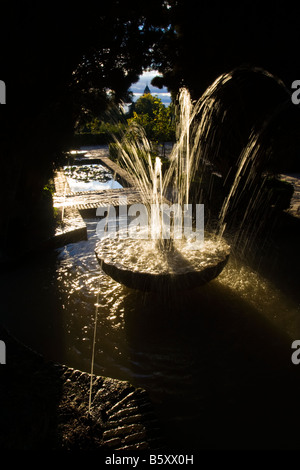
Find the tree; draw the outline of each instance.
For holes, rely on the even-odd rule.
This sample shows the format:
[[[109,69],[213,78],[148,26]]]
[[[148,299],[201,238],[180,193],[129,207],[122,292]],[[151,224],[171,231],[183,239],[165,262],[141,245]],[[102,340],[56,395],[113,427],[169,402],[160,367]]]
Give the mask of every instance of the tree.
[[[246,0],[242,2],[234,2],[217,0],[216,2],[196,2],[188,0],[168,0],[169,25],[156,48],[156,67],[163,75],[163,79],[159,78],[152,83],[158,86],[167,86],[171,92],[177,93],[180,87],[185,86],[189,89],[194,99],[198,99],[207,87],[220,75],[240,66],[252,66],[264,68],[284,81],[286,86],[290,87],[293,80],[300,76],[300,66],[295,59],[300,38],[300,31],[298,25],[300,6],[299,2],[263,2]]]
[[[175,136],[175,130],[173,106],[165,107],[160,98],[153,96],[150,94],[145,94],[136,101],[132,119],[128,119],[128,123],[136,122],[144,128],[148,139],[159,142],[164,144],[165,142],[174,140]]]
[[[154,117],[153,130],[157,140],[164,143],[168,141],[175,141],[175,135],[174,112],[174,106],[171,104],[169,107],[161,106],[158,111],[156,109],[154,112]]]
[[[165,1],[160,0],[144,3],[136,0],[101,2],[87,0],[84,4],[65,1],[42,2],[35,0],[28,2],[3,0],[1,7],[2,23],[0,33],[2,47],[0,69],[0,79],[5,82],[7,89],[7,104],[0,108],[0,152],[3,163],[3,172],[6,176],[2,189],[5,202],[1,222],[0,235],[3,248],[8,241],[14,246],[20,232],[25,245],[25,233],[31,242],[30,229],[32,225],[31,220],[37,217],[39,197],[62,150],[68,149],[74,130],[74,125],[81,115],[97,116],[108,106],[108,95],[113,94],[116,104],[125,98],[130,85],[136,81],[143,70],[152,64],[153,50],[163,34],[167,22]],[[18,225],[18,231],[13,230]]]
[[[155,115],[155,111],[156,113],[160,108],[162,106],[162,102],[159,98],[148,93],[149,94],[142,95],[136,102],[135,106],[135,110],[136,114],[140,115],[144,115],[146,114],[148,115],[150,119],[154,119]]]

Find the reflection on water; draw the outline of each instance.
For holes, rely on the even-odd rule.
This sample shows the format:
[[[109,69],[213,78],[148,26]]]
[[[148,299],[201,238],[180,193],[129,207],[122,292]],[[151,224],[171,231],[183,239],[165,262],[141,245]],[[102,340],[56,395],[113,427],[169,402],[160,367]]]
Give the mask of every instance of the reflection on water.
[[[91,191],[122,188],[121,184],[115,181],[114,177],[111,171],[106,168],[102,165],[98,164],[88,164],[86,165],[73,165],[64,167],[64,171],[70,188],[72,192]]]
[[[127,380],[136,385],[146,388],[150,395],[168,439],[174,447],[211,448],[240,448],[256,445],[276,445],[286,438],[286,419],[291,416],[289,406],[298,389],[290,375],[291,341],[300,338],[300,308],[267,281],[232,257],[222,273],[217,279],[200,288],[180,293],[171,298],[167,295],[134,291],[119,284],[100,272],[94,251],[96,241],[96,219],[87,219],[88,240],[60,248],[53,255],[34,260],[3,278],[6,296],[4,320],[23,340],[54,359],[81,370],[90,371],[95,306],[98,288],[100,290],[94,373]],[[19,294],[17,298],[12,287],[17,285]]]
[[[134,375],[129,364],[130,358],[125,328],[125,317],[136,316],[147,318],[156,327],[156,321],[163,322],[162,315],[167,317],[170,327],[176,319],[183,318],[193,322],[193,316],[203,315],[203,304],[213,313],[223,301],[223,309],[227,303],[232,306],[245,300],[243,307],[247,304],[250,315],[254,309],[291,338],[300,338],[300,307],[291,301],[268,281],[232,257],[227,266],[216,281],[193,291],[181,292],[176,298],[164,297],[163,294],[143,293],[129,289],[114,281],[108,276],[101,273],[94,252],[97,241],[95,221],[90,219],[87,223],[88,231],[88,242],[78,242],[58,250],[57,280],[63,303],[65,324],[68,337],[67,342],[71,360],[84,359],[89,367],[91,342],[93,327],[97,289],[100,293],[98,345],[96,359],[99,373],[110,375],[113,362],[119,378],[128,378],[128,374]]]
[[[68,363],[80,369],[90,370],[90,363],[97,288],[100,289],[100,299],[95,360],[95,373],[128,380],[147,389],[169,431],[174,429],[173,442],[182,442],[182,425],[186,437],[190,443],[201,438],[204,447],[214,441],[212,416],[224,416],[219,426],[224,427],[228,412],[232,421],[239,419],[239,407],[250,409],[245,397],[249,392],[257,413],[260,394],[277,386],[277,377],[282,387],[281,369],[290,364],[290,338],[300,338],[299,312],[300,308],[267,281],[232,257],[228,265],[218,279],[200,288],[181,293],[171,298],[162,294],[136,292],[121,285],[100,272],[94,253],[96,238],[94,220],[88,221],[89,241],[67,246],[58,252],[58,279],[63,301]],[[243,411],[246,426],[251,430],[252,411]],[[290,389],[280,389],[281,396]],[[268,413],[265,402],[261,407]],[[270,370],[275,371],[275,375],[270,377]],[[231,435],[226,428],[227,437]],[[227,442],[223,435],[222,442]]]
[[[255,309],[281,331],[285,333],[291,338],[300,337],[300,305],[296,303],[275,287],[270,282],[248,267],[238,262],[231,258],[226,271],[219,276],[218,280],[223,286],[227,286],[242,299]]]

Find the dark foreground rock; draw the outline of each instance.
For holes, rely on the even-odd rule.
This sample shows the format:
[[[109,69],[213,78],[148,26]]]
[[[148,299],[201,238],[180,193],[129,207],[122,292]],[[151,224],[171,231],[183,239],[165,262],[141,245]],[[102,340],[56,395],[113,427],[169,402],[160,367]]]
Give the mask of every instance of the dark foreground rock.
[[[90,374],[69,368],[63,365],[45,361],[45,359],[17,341],[0,327],[0,339],[5,342],[7,357],[6,364],[0,365],[0,375],[1,385],[0,390],[1,412],[0,449],[32,450],[135,450],[159,449],[161,445],[159,426],[146,392],[142,389],[134,388],[130,383],[105,377],[95,376],[93,381],[91,414],[88,413]]]

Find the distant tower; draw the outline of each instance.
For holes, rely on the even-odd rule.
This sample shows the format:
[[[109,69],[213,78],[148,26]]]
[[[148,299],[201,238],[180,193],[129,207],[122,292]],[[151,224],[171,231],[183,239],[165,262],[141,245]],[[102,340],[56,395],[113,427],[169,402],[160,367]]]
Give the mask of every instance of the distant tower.
[[[151,94],[151,92],[147,84],[146,87],[145,87],[143,95],[147,94]]]

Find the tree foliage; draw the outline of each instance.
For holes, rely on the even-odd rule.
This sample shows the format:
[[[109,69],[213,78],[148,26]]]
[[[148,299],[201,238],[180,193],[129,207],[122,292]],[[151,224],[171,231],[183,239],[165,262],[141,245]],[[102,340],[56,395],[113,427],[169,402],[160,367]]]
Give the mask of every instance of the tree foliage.
[[[128,119],[128,123],[136,122],[144,128],[147,136],[151,140],[161,142],[173,141],[175,137],[175,130],[173,106],[165,107],[160,98],[153,96],[150,94],[145,94],[138,99],[135,104],[132,118]]]
[[[181,86],[188,86],[193,98],[198,98],[204,90],[218,75],[243,64],[248,64],[262,67],[284,79],[287,85],[300,76],[300,69],[296,59],[300,35],[298,25],[299,4],[276,2],[269,2],[269,8],[256,1],[234,2],[191,2],[187,0],[152,0],[148,2],[137,0],[111,0],[107,2],[89,0],[85,2],[21,0],[2,0],[1,5],[1,23],[0,36],[1,44],[0,79],[6,83],[7,104],[0,107],[0,149],[6,181],[3,185],[5,204],[2,220],[6,225],[0,234],[11,233],[14,225],[11,214],[18,214],[18,223],[21,231],[22,208],[26,206],[26,213],[34,212],[34,204],[45,185],[54,161],[61,150],[69,145],[76,122],[84,123],[100,115],[113,102],[128,101],[128,90],[146,67],[157,68],[163,75],[163,79],[156,78],[156,86],[167,86],[175,95]],[[151,122],[153,132],[163,138],[169,118],[165,110],[159,107]]]
[[[1,23],[0,36],[1,44],[0,79],[6,82],[7,104],[0,109],[0,150],[6,182],[2,185],[3,197],[6,201],[2,222],[5,226],[0,231],[0,236],[13,241],[13,227],[18,224],[18,233],[26,233],[31,225],[29,221],[37,214],[37,202],[52,171],[53,162],[57,160],[61,150],[67,149],[73,136],[74,126],[79,118],[97,116],[107,108],[112,96],[117,103],[126,98],[128,87],[137,80],[143,69],[152,65],[153,52],[162,37],[167,22],[165,1],[159,0],[147,2],[111,0],[106,2],[88,0],[84,3],[65,1],[42,2],[35,0],[28,2],[3,0],[1,4]]]
[[[196,100],[204,91],[219,75],[241,66],[260,67],[281,78],[289,88],[294,78],[300,76],[300,65],[296,60],[300,34],[298,19],[300,11],[300,3],[294,1],[280,2],[268,1],[263,3],[255,0],[239,2],[217,0],[216,2],[196,2],[189,0],[168,0],[169,25],[160,41],[156,58],[158,70],[163,74],[163,79],[159,78],[155,79],[155,86],[166,86],[175,93],[182,86],[186,86]]]

